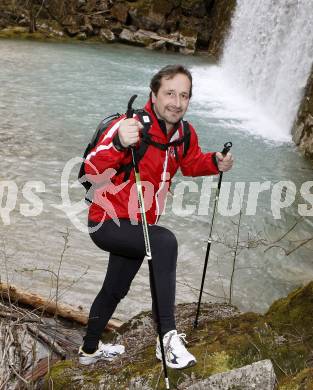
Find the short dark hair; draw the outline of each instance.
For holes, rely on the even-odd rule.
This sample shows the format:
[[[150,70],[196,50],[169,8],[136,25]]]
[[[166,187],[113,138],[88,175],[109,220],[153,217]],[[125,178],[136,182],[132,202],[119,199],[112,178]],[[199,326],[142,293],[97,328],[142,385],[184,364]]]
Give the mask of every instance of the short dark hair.
[[[178,74],[183,74],[187,76],[190,81],[191,85],[190,87],[189,98],[191,98],[192,94],[192,76],[190,72],[187,68],[180,64],[175,64],[173,65],[168,65],[164,67],[153,76],[150,83],[150,88],[152,92],[156,95],[157,95],[161,85],[161,80],[164,76],[167,79],[171,79]]]

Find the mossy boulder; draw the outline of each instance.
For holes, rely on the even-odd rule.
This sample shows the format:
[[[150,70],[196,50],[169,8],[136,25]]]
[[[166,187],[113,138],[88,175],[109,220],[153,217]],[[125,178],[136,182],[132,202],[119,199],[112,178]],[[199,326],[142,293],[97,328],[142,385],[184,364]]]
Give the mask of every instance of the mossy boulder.
[[[276,329],[283,331],[288,327],[294,331],[296,330],[301,333],[308,333],[309,330],[313,330],[313,281],[303,288],[299,288],[291,292],[287,297],[279,299],[272,304],[265,316],[268,320],[268,321],[274,325]]]

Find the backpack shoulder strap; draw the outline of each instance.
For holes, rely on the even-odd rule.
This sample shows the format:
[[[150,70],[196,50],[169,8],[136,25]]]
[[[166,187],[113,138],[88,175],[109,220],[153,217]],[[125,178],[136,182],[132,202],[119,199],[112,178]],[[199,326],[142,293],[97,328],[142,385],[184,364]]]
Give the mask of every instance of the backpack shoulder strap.
[[[183,157],[185,157],[188,151],[190,144],[191,133],[190,130],[190,126],[188,122],[188,121],[183,120],[183,124],[184,142],[184,148]]]
[[[146,152],[149,145],[145,141],[149,136],[148,134],[151,127],[152,121],[150,114],[143,109],[140,109],[135,111],[136,115],[137,115],[139,120],[143,126],[143,128],[141,134],[142,139],[141,140],[140,147],[136,150],[137,156],[137,161],[139,162],[143,157]]]

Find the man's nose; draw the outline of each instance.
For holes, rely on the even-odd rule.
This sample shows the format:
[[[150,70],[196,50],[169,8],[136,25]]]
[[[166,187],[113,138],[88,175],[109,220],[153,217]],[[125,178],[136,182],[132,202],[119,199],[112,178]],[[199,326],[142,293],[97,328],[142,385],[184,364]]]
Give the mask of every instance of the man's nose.
[[[178,93],[175,97],[175,103],[176,107],[180,108],[181,106],[181,98],[179,94]]]

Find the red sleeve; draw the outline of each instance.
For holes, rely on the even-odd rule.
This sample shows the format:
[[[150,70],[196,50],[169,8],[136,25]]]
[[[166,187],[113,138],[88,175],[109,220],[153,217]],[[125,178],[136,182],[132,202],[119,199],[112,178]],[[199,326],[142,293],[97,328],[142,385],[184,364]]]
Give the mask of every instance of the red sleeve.
[[[190,124],[190,145],[188,151],[186,155],[183,159],[180,166],[183,176],[204,176],[218,174],[219,172],[217,165],[215,161],[215,152],[203,153],[198,143],[198,138],[194,129]]]
[[[102,136],[97,144],[90,152],[87,156],[85,160],[85,171],[88,177],[90,174],[89,180],[95,179],[95,175],[103,173],[106,169],[111,168],[118,169],[127,152],[128,151],[119,151],[114,147],[113,143],[113,139],[118,129],[120,123],[126,116],[122,116],[112,123],[108,129]]]

